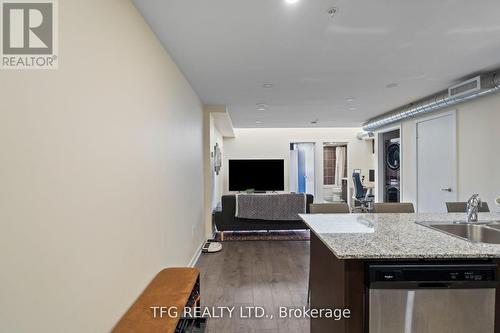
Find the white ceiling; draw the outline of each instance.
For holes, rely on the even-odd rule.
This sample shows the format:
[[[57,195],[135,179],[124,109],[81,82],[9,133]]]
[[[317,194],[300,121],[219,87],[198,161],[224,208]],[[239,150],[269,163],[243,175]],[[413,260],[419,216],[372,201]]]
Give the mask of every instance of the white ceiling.
[[[302,0],[291,6],[283,0],[133,0],[205,104],[227,105],[235,127],[255,127],[358,126],[370,118],[417,99],[446,88],[460,79],[473,73],[500,67],[500,0],[377,0]],[[338,7],[338,14],[331,20],[326,10],[333,6]],[[266,103],[268,107],[266,111],[255,110],[258,103]],[[264,83],[275,84],[271,89],[262,88]],[[389,83],[398,83],[396,88],[385,88]],[[317,125],[309,124],[314,118],[319,120]],[[352,103],[345,100],[351,97],[355,98]]]

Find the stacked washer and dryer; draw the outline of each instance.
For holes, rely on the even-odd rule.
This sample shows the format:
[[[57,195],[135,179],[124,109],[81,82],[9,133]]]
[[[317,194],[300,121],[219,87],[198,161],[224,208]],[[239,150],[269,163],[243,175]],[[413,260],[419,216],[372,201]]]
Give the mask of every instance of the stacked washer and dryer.
[[[383,134],[384,146],[384,158],[385,164],[384,175],[385,181],[384,202],[400,202],[400,130],[397,130],[389,132]]]

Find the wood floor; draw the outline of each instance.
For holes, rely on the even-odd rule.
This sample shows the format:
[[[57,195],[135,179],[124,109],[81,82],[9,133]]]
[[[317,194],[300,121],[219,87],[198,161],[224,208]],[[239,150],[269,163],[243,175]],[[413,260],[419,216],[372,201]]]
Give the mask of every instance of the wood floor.
[[[196,266],[201,270],[202,307],[236,306],[232,318],[217,319],[213,318],[208,320],[208,333],[259,333],[264,332],[309,333],[309,319],[279,319],[279,306],[298,308],[306,305],[309,264],[309,241],[236,241],[223,243],[223,249],[220,253],[202,254]],[[239,308],[246,306],[263,306],[266,310],[266,314],[272,314],[274,318],[257,318],[245,319],[239,318]]]

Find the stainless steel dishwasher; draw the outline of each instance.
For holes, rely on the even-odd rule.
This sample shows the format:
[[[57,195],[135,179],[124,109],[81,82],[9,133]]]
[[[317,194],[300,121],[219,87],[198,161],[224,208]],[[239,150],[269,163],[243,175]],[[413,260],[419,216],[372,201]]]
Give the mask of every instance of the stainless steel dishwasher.
[[[496,265],[492,263],[477,262],[479,263],[438,263],[380,264],[376,263],[368,265],[368,279],[369,333],[494,333],[495,303],[495,289],[497,285]]]

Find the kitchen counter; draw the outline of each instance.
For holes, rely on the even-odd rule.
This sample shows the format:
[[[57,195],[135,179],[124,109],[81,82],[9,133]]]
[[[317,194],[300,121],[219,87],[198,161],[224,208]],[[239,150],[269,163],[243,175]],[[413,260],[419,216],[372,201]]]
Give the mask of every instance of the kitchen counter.
[[[463,221],[466,217],[464,213],[442,214],[435,214],[421,213],[419,214],[301,214],[300,216],[313,232],[331,251],[338,259],[444,259],[479,258],[500,258],[500,245],[469,242],[415,223],[417,221],[421,222],[430,221],[439,222]],[[479,221],[485,221],[500,220],[500,214],[488,213],[479,213]]]
[[[465,220],[465,213],[455,214],[305,214],[300,216],[311,229],[310,256],[310,307],[315,309],[334,308],[349,309],[352,315],[349,319],[336,321],[329,318],[312,318],[310,322],[311,333],[365,333],[369,331],[369,319],[367,303],[369,299],[367,292],[367,266],[375,264],[456,264],[496,264],[500,266],[500,245],[470,242],[421,225],[414,222],[438,222],[451,223]],[[479,213],[479,222],[500,221],[500,214]],[[500,302],[496,302],[495,311],[495,333],[500,333]],[[500,300],[500,288],[496,288],[496,298]],[[497,276],[500,276],[500,268],[497,268]]]

